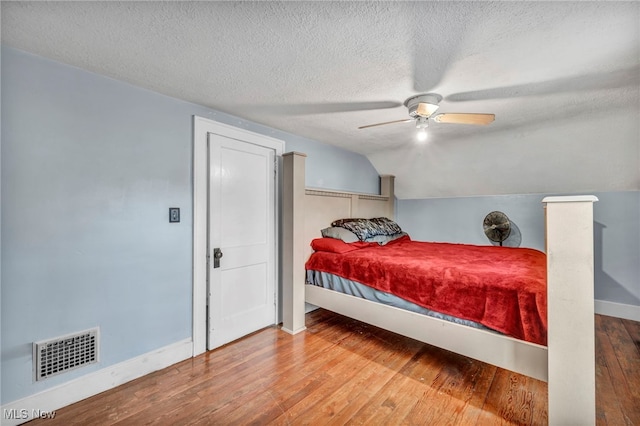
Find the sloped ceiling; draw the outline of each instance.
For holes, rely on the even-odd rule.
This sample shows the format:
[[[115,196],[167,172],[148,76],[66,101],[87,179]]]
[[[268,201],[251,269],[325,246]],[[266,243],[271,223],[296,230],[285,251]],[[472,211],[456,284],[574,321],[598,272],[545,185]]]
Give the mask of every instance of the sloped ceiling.
[[[381,174],[396,174],[398,198],[417,198],[534,193],[569,193],[640,189],[640,2],[152,2],[2,2],[2,43],[175,97],[217,109],[249,120],[366,155]],[[440,93],[443,97],[438,112],[469,112],[496,113],[496,121],[488,126],[430,123],[427,143],[417,143],[415,125],[403,123],[358,130],[358,126],[408,117],[402,101],[418,93]]]

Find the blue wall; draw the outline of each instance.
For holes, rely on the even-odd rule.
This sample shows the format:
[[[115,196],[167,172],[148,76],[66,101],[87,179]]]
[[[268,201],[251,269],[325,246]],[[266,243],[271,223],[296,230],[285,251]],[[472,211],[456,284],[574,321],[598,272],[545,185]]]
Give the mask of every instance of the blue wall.
[[[528,195],[422,199],[418,200],[397,200],[397,221],[415,240],[454,242],[483,245],[492,244],[483,233],[482,222],[486,214],[495,210],[505,212],[515,226],[505,244],[544,250],[544,214],[542,202],[544,195]],[[595,290],[595,299],[640,307],[640,191],[594,193],[600,200],[594,204]]]
[[[192,115],[198,115],[285,140],[285,149],[307,153],[307,181],[313,186],[359,192],[378,192],[378,174],[365,157],[328,145],[275,130],[216,111],[168,97],[10,48],[2,47],[1,244],[1,344],[2,404],[10,402],[85,374],[191,337],[192,305]],[[33,384],[31,343],[97,326],[101,328],[101,363]],[[168,224],[168,207],[181,207],[181,224]]]

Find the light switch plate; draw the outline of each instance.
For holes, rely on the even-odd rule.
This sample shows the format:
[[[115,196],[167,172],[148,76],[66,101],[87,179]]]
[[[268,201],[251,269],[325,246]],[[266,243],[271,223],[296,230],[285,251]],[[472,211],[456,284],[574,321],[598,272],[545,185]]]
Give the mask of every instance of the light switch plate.
[[[174,208],[169,208],[169,222],[172,223],[180,222],[180,208],[172,207]]]

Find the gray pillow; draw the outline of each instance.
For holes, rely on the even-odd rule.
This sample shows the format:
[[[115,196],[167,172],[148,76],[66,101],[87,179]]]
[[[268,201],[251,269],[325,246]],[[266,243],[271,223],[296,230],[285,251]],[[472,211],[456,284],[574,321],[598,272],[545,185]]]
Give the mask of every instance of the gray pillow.
[[[322,229],[321,233],[323,237],[330,238],[339,239],[346,243],[351,243],[355,242],[360,241],[356,234],[344,228],[340,227],[327,227],[329,228]]]
[[[406,235],[409,235],[405,232],[401,232],[396,234],[390,235],[376,235],[376,236],[365,239],[365,242],[375,242],[381,245],[385,245],[389,242],[402,237]]]

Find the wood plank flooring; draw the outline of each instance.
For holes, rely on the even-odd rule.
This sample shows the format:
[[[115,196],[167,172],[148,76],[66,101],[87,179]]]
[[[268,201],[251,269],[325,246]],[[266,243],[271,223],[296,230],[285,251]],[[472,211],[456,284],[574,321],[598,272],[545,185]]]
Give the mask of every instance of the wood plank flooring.
[[[439,425],[547,425],[547,387],[546,383],[433,347],[324,310],[319,309],[307,315],[308,331],[292,336],[273,327],[262,330],[231,344],[156,372],[57,411],[54,419],[33,420],[29,425],[233,425],[256,424],[293,425],[394,424]],[[596,315],[596,363],[597,425],[640,425],[640,323]]]

